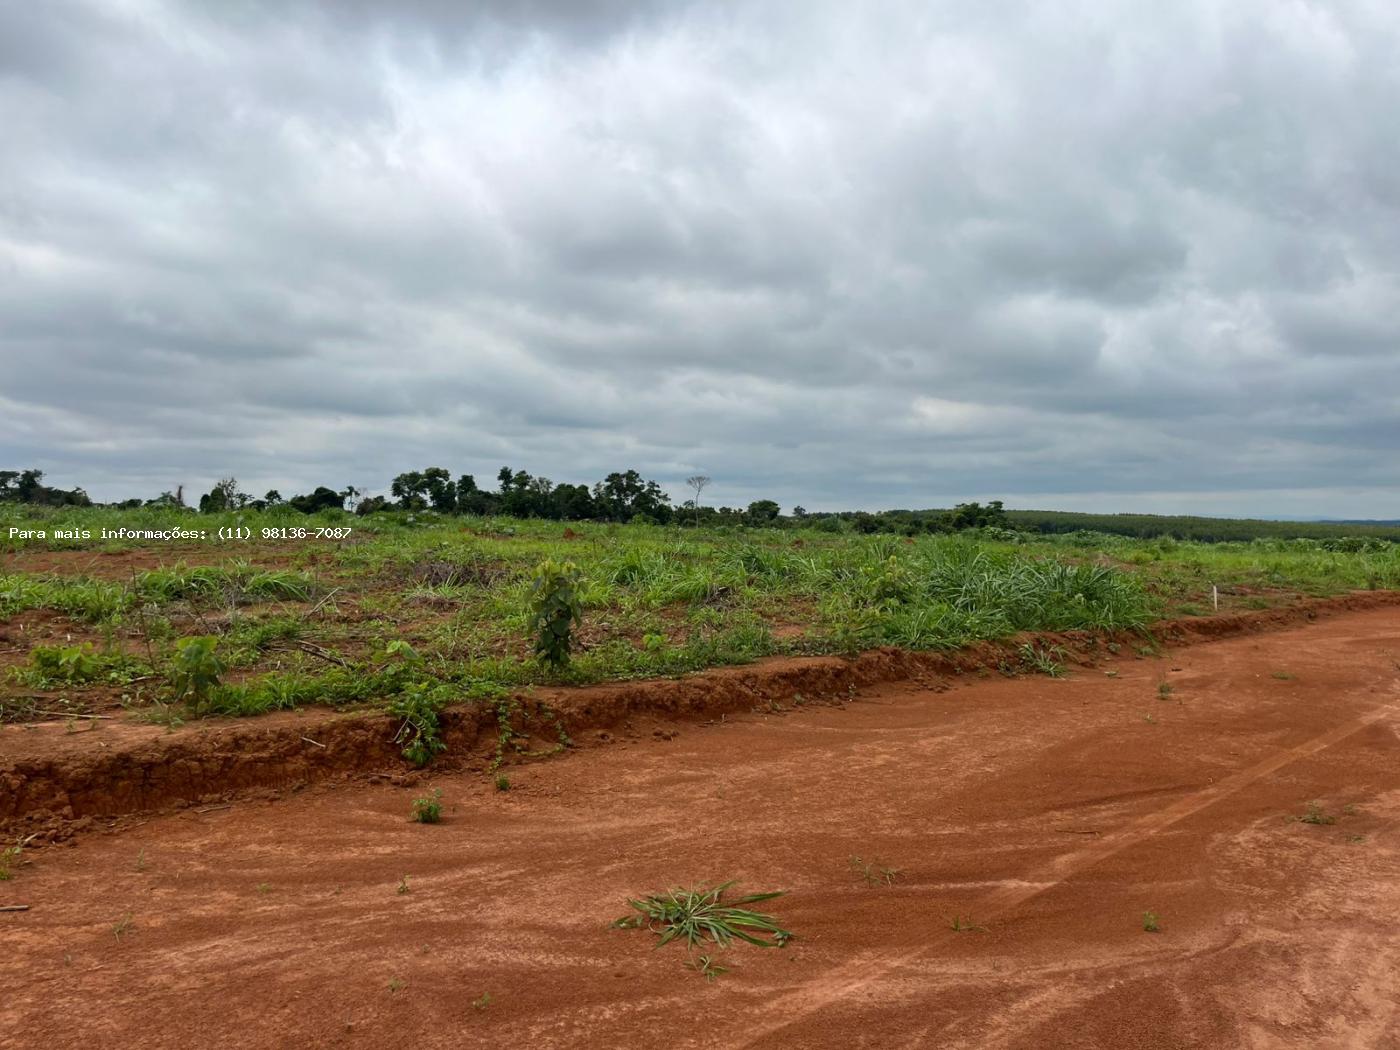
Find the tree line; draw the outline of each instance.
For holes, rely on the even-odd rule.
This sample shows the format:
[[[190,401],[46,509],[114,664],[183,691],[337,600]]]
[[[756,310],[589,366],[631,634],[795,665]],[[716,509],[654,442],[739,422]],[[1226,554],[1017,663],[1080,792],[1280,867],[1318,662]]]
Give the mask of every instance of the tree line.
[[[633,522],[694,526],[739,525],[767,527],[800,526],[842,532],[915,534],[1008,525],[1001,502],[960,504],[952,510],[810,513],[798,505],[786,516],[778,502],[768,499],[754,500],[745,507],[701,506],[698,499],[711,479],[698,475],[685,480],[696,496],[677,507],[656,481],[644,478],[636,469],[613,472],[594,485],[561,483],[504,465],[498,472],[494,489],[483,488],[470,473],[455,477],[445,468],[435,466],[399,474],[392,479],[388,496],[370,496],[353,486],[336,489],[320,485],[309,493],[285,498],[275,489],[259,497],[242,491],[235,477],[221,479],[191,507],[186,502],[182,486],[149,500],[131,499],[110,505],[116,508],[160,507],[192,509],[204,513],[285,508],[309,514],[325,510],[350,510],[361,516],[385,511],[432,512],[442,514],[495,515],[565,521]],[[42,471],[0,471],[0,502],[90,506],[92,502],[80,488],[69,492],[42,486]]]
[[[834,532],[912,535],[997,527],[1027,533],[1058,534],[1084,531],[1140,538],[1167,538],[1211,542],[1277,539],[1355,540],[1400,542],[1400,522],[1298,522],[1182,516],[1005,510],[1001,501],[962,503],[950,509],[859,511],[812,513],[798,505],[785,515],[777,501],[762,498],[742,507],[700,505],[699,498],[711,479],[700,474],[685,480],[696,496],[677,506],[659,484],[632,469],[610,473],[596,484],[555,484],[549,478],[506,467],[499,469],[493,489],[480,486],[472,474],[453,475],[447,469],[435,466],[399,474],[392,479],[387,496],[370,496],[351,485],[336,489],[324,486],[285,499],[275,489],[259,497],[241,491],[235,478],[223,478],[190,507],[180,486],[153,499],[132,499],[108,505],[122,510],[143,507],[185,508],[207,513],[284,508],[309,514],[325,510],[352,511],[362,516],[387,511],[432,512],[441,514],[496,515],[564,521],[638,522],[692,526],[740,525],[766,527],[801,527]],[[69,490],[45,485],[43,470],[0,470],[0,502],[60,507],[94,505],[82,487]]]

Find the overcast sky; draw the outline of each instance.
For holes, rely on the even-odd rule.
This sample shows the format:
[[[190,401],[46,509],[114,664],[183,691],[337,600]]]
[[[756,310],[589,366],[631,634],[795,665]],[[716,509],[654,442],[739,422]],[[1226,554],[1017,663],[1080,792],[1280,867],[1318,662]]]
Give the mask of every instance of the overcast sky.
[[[705,502],[739,504],[762,496],[815,509],[937,506],[999,497],[1018,507],[1270,515],[1400,517],[1400,9],[1395,4],[1269,0],[1153,3],[680,3],[595,0],[204,2],[0,2],[0,467],[44,467],[51,481],[109,500],[185,486],[196,494],[229,473],[252,493],[350,484],[381,491],[398,471],[437,464],[491,483],[502,463],[568,482],[635,467],[684,499],[687,474],[712,475]]]

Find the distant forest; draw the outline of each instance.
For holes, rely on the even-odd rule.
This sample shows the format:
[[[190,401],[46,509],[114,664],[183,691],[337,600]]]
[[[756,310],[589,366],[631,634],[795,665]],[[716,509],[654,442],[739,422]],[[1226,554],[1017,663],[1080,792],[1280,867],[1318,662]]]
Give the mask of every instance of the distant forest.
[[[971,528],[996,529],[1033,534],[1103,533],[1136,538],[1166,538],[1206,542],[1248,541],[1257,539],[1376,540],[1400,542],[1400,522],[1307,522],[1136,514],[1114,514],[1004,509],[1001,501],[963,503],[949,509],[811,512],[798,505],[785,514],[775,500],[756,500],[741,508],[705,505],[700,498],[711,479],[696,475],[685,482],[697,495],[677,506],[660,486],[634,470],[611,473],[595,485],[561,483],[503,466],[497,474],[495,488],[482,488],[469,473],[455,477],[445,468],[431,467],[394,476],[388,496],[368,496],[351,485],[339,490],[320,485],[309,493],[285,498],[274,489],[259,497],[241,491],[235,478],[224,478],[190,505],[181,486],[151,499],[135,498],[102,506],[112,509],[171,508],[207,513],[282,509],[308,514],[327,510],[369,515],[388,511],[507,516],[566,521],[638,522],[687,526],[741,525],[755,527],[802,527],[834,532],[916,534],[960,531]],[[42,470],[0,470],[0,503],[56,507],[96,507],[82,488],[62,489],[45,485]]]

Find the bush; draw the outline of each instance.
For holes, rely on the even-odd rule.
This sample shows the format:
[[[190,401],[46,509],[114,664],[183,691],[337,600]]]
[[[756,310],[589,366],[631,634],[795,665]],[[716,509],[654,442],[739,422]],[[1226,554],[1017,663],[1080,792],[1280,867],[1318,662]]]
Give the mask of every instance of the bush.
[[[577,567],[570,562],[557,563],[547,559],[536,568],[532,584],[530,609],[531,625],[535,635],[535,651],[545,663],[556,669],[567,666],[571,655],[573,626],[581,621],[581,607],[578,597],[580,578]]]
[[[170,679],[175,699],[186,703],[194,715],[202,714],[210,703],[212,691],[218,686],[226,667],[216,653],[218,639],[211,636],[195,636],[179,640],[176,644],[176,654],[170,674]]]

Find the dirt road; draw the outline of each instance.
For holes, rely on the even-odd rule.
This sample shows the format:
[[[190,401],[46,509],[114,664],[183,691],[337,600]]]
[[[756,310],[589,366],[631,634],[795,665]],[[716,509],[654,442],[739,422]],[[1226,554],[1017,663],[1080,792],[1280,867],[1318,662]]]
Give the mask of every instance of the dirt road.
[[[38,851],[0,891],[0,904],[29,903],[29,912],[0,914],[0,1047],[626,1047],[1307,1048],[1400,1047],[1400,611],[1383,608],[1276,633],[1203,644],[1147,659],[1123,658],[1063,679],[986,677],[940,693],[907,684],[871,689],[850,703],[731,718],[511,769],[509,792],[468,773],[439,778],[446,818],[436,827],[407,822],[413,791],[387,787],[316,788],[292,799],[156,818],[137,828]],[[798,935],[785,950],[735,947],[717,958],[730,971],[709,983],[644,931],[609,929],[630,896],[669,886],[738,878],[742,889],[791,891],[767,907]],[[867,885],[851,858],[899,872]]]

